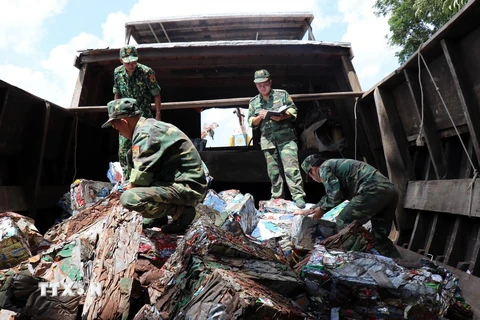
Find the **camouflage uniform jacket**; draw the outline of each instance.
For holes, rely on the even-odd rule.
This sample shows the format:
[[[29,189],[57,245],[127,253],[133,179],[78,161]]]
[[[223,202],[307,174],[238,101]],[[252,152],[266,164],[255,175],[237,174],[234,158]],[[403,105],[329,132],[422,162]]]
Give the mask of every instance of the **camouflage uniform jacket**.
[[[319,169],[319,176],[322,180],[325,187],[326,194],[315,207],[320,207],[326,211],[331,209],[345,200],[350,200],[355,196],[361,193],[377,192],[377,188],[383,183],[393,186],[391,182],[375,168],[363,162],[349,159],[332,159],[324,161]]]
[[[297,117],[297,108],[293,102],[287,91],[278,89],[271,89],[269,100],[265,102],[260,93],[249,101],[249,110],[248,119],[249,125],[255,129],[259,126],[261,133],[261,139],[260,141],[262,150],[271,149],[275,148],[275,145],[279,145],[296,140],[296,135],[292,123]],[[271,120],[262,120],[258,126],[254,127],[252,123],[254,117],[258,116],[261,109],[272,110],[276,110],[285,105],[289,107],[287,110],[292,116],[291,118],[278,122]]]
[[[137,124],[132,137],[132,154],[133,167],[130,178],[130,182],[140,187],[160,185],[163,182],[173,182],[187,185],[193,190],[203,195],[207,185],[205,175],[200,156],[198,152],[188,137],[181,131],[173,125],[150,118],[148,119],[141,117]]]
[[[142,64],[138,63],[131,77],[129,77],[125,67],[122,65],[116,68],[114,72],[114,80],[113,93],[119,95],[123,98],[133,98],[137,100],[137,105],[142,111],[142,115],[148,118],[152,117],[151,102],[151,96],[156,96],[160,94],[161,89],[156,80],[154,71],[150,68]]]

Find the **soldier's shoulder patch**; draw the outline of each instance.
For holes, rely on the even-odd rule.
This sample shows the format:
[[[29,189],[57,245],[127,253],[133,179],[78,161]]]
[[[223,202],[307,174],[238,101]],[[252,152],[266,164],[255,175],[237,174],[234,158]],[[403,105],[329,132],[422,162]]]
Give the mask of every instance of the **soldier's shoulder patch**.
[[[132,146],[132,158],[137,158],[139,156],[140,152],[140,146],[136,145]]]

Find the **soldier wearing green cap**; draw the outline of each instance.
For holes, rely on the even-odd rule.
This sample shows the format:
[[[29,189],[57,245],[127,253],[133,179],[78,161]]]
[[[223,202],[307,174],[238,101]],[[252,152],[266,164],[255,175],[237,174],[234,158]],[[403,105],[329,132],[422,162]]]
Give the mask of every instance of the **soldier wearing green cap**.
[[[116,68],[114,72],[114,85],[113,87],[114,99],[127,98],[135,98],[138,106],[144,117],[149,118],[153,117],[151,106],[152,95],[153,96],[156,110],[155,119],[161,120],[161,111],[160,113],[161,104],[160,87],[157,82],[155,76],[155,72],[150,68],[137,62],[138,58],[137,49],[133,46],[125,46],[120,49],[120,61],[122,65]],[[131,147],[130,141],[119,135],[119,160],[124,172],[124,176],[128,179],[130,172],[126,160],[126,154]]]
[[[349,159],[332,159],[326,160],[318,155],[311,155],[304,160],[301,166],[305,173],[315,181],[324,184],[326,194],[312,209],[300,210],[294,213],[305,215],[313,214],[313,219],[320,219],[325,213],[345,200],[350,200],[337,218],[337,229],[339,230],[356,220],[363,224],[370,220],[372,224],[372,231],[375,241],[375,248],[383,255],[396,258],[401,256],[388,237],[394,220],[398,197],[395,186],[383,175],[376,169],[367,163]]]
[[[251,127],[260,129],[261,135],[260,145],[266,159],[268,175],[271,181],[271,196],[273,199],[284,198],[284,179],[281,174],[281,168],[285,175],[285,179],[293,199],[299,208],[305,208],[303,183],[298,160],[298,149],[295,130],[292,124],[297,118],[297,108],[286,90],[272,89],[272,82],[270,74],[266,69],[258,70],[254,74],[254,82],[259,92],[260,93],[249,101],[249,109],[248,120]],[[284,114],[265,119],[268,110],[277,110],[285,105],[288,109]]]
[[[132,145],[128,158],[132,165],[131,177],[120,198],[121,203],[125,208],[139,212],[146,218],[158,218],[156,224],[161,226],[162,232],[169,233],[179,233],[184,232],[195,216],[195,205],[200,202],[206,192],[207,184],[202,162],[199,154],[189,138],[181,131],[173,125],[151,118],[145,118],[137,104],[135,99],[125,98],[108,102],[109,119],[101,128],[113,126],[122,136],[131,141]],[[173,222],[168,225],[168,216],[173,217]]]

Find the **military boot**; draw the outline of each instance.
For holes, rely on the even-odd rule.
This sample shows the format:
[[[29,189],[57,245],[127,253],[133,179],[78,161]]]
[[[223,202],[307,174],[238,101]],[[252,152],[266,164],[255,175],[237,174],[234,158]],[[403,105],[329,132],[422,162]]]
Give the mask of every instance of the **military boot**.
[[[194,219],[196,214],[195,208],[190,206],[183,208],[183,211],[180,216],[177,220],[173,220],[170,224],[162,225],[161,230],[163,233],[174,234],[184,233],[187,229],[190,224]]]
[[[296,206],[301,209],[304,209],[306,206],[306,204],[303,197],[302,197],[295,199]]]
[[[166,216],[159,218],[143,218],[143,228],[147,228],[160,227],[166,224],[168,224],[168,217]]]

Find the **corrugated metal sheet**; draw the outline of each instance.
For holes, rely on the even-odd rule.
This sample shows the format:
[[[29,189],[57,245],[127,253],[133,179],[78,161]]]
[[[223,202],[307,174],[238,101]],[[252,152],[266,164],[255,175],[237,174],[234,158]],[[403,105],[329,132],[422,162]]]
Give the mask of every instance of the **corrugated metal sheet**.
[[[305,35],[314,17],[312,13],[308,12],[299,12],[297,13],[246,14],[214,15],[208,15],[185,17],[173,17],[154,20],[131,22],[126,24],[127,38],[130,34],[138,44],[172,42],[186,42],[232,40],[275,40],[279,39],[288,40],[301,40]]]

